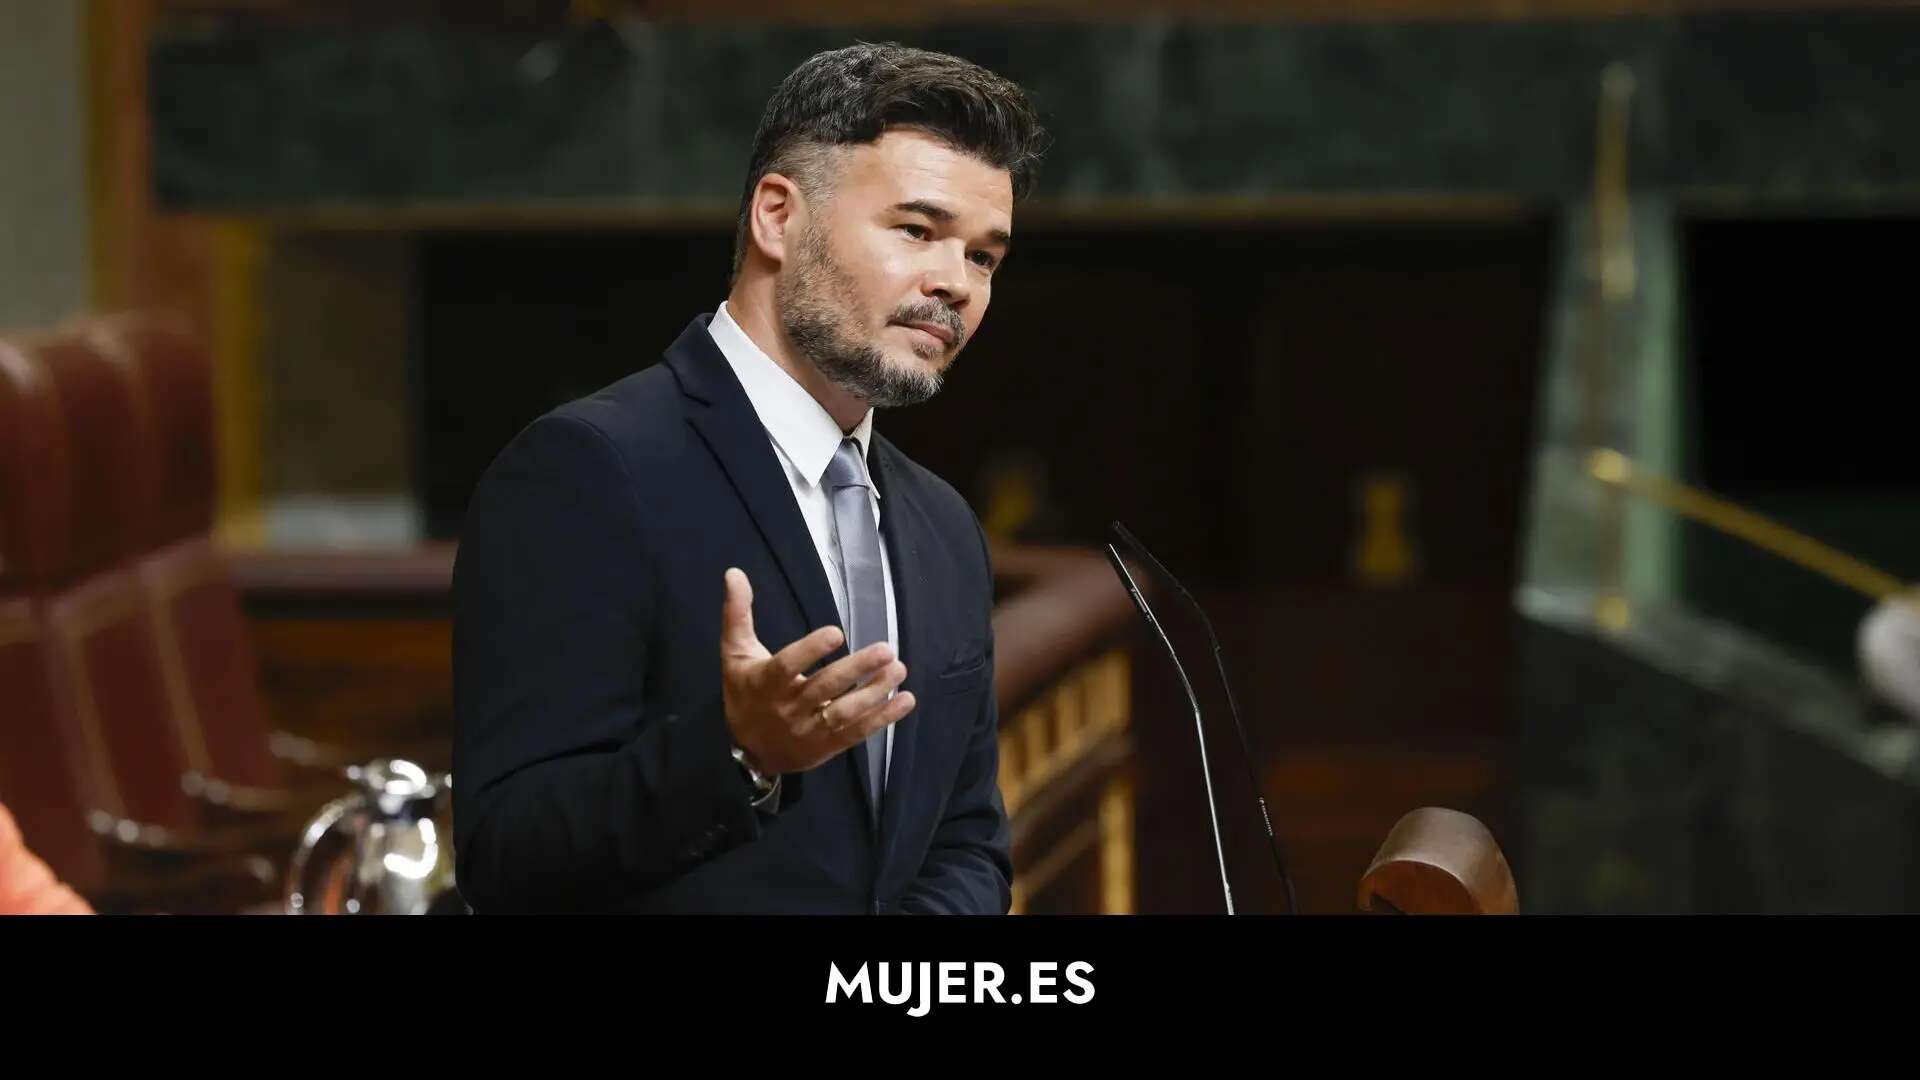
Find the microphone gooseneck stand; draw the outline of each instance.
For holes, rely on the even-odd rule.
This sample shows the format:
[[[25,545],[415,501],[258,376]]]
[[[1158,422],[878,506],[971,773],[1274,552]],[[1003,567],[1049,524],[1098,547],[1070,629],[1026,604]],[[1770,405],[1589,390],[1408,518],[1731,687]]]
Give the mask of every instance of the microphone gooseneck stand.
[[[1198,617],[1207,634],[1251,787],[1254,792],[1276,872],[1284,887],[1288,914],[1298,913],[1297,895],[1276,835],[1246,732],[1239,718],[1219,639],[1198,600],[1128,529],[1115,520],[1111,529],[1125,544],[1175,590]],[[1113,544],[1104,546],[1109,559],[1142,618],[1154,632],[1175,667],[1194,714],[1207,797],[1228,915],[1234,913],[1205,743],[1204,725],[1197,696],[1170,640]]]

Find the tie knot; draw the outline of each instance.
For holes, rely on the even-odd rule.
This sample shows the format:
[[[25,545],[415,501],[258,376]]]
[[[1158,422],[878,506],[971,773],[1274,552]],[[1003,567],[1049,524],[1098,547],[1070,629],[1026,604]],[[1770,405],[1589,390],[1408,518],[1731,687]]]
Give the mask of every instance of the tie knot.
[[[832,489],[855,487],[870,487],[858,442],[848,437],[841,442],[827,468],[826,481]]]

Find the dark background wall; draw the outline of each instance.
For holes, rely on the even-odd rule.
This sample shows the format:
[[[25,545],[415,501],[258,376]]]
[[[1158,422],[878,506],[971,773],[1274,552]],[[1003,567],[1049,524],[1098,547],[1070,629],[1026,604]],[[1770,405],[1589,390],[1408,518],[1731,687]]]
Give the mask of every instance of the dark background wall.
[[[155,189],[167,207],[221,208],[611,200],[732,201],[765,94],[807,54],[852,40],[897,39],[970,57],[1027,85],[1059,136],[1040,190],[1048,200],[1175,199],[1321,193],[1499,193],[1563,199],[1590,190],[1597,76],[1610,61],[1631,64],[1639,85],[1632,135],[1635,182],[1653,188],[1751,200],[1869,202],[1920,183],[1920,135],[1908,121],[1920,99],[1910,65],[1920,14],[1896,9],[1574,20],[1277,22],[1125,17],[1068,22],[793,25],[613,21],[506,27],[382,20],[369,26],[240,16],[174,17],[158,23],[150,46]]]
[[[420,505],[429,535],[457,538],[466,492],[513,431],[545,409],[650,363],[695,314],[724,296],[730,224],[747,148],[767,90],[819,47],[889,37],[960,53],[1020,79],[1058,136],[1035,200],[1018,211],[1019,251],[947,393],[880,423],[907,451],[952,480],[988,521],[1030,540],[1096,542],[1109,519],[1124,520],[1196,587],[1218,626],[1309,910],[1342,911],[1373,847],[1400,812],[1421,804],[1477,813],[1506,841],[1525,882],[1566,906],[1606,902],[1558,877],[1524,878],[1534,837],[1546,867],[1572,868],[1605,853],[1572,831],[1542,831],[1521,776],[1603,773],[1623,728],[1537,687],[1584,686],[1581,648],[1533,647],[1528,624],[1513,611],[1549,329],[1567,304],[1554,285],[1584,254],[1562,244],[1593,193],[1600,74],[1626,64],[1636,87],[1627,126],[1630,193],[1675,206],[1692,476],[1905,565],[1883,507],[1917,501],[1897,453],[1898,397],[1809,394],[1883,376],[1870,357],[1897,357],[1900,275],[1890,253],[1911,229],[1886,220],[1920,207],[1920,12],[1861,10],[1589,17],[1286,20],[1089,12],[875,22],[566,17],[554,4],[475,13],[423,4],[316,19],[293,6],[165,16],[152,26],[150,187],[164,213],[238,221],[308,282],[268,296],[268,320],[300,318],[373,265],[382,334],[328,339],[357,352],[329,377],[328,345],[261,357],[305,407],[270,452],[324,461],[388,462],[386,487]],[[1193,741],[1171,676],[1148,649],[1136,663],[1141,748],[1140,903],[1148,911],[1217,910]],[[1793,640],[1840,658],[1850,613],[1809,620],[1792,590],[1754,591],[1743,558],[1689,539],[1685,581],[1699,605],[1761,623],[1822,628]],[[1243,902],[1278,909],[1250,797],[1222,729],[1214,754]],[[404,369],[408,421],[359,424],[355,390]],[[1680,764],[1660,782],[1684,788],[1716,751],[1651,726],[1644,744]],[[1715,904],[1751,891],[1753,870],[1701,872],[1716,884],[1666,895]],[[1633,790],[1583,803],[1603,816],[1637,797]],[[388,445],[329,452],[330,441],[379,436]],[[1202,657],[1194,626],[1175,621],[1176,641]]]

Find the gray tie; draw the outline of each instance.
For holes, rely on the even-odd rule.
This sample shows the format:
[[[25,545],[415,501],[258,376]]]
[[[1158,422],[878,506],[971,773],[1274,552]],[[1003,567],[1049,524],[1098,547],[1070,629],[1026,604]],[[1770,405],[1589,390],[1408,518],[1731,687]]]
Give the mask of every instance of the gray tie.
[[[850,625],[846,629],[850,653],[888,638],[888,613],[880,543],[869,496],[870,483],[857,440],[843,439],[827,469],[826,482],[835,520]],[[887,732],[884,728],[867,738],[865,746],[869,768],[869,794],[877,814],[885,779]]]

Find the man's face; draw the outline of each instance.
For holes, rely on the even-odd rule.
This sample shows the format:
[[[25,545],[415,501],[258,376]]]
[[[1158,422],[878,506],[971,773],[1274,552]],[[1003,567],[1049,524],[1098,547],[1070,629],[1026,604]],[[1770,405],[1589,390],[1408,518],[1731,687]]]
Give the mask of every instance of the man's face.
[[[837,385],[872,405],[886,407],[917,403],[937,393],[943,374],[982,322],[990,298],[992,278],[1010,242],[1012,194],[1010,174],[914,130],[893,130],[873,143],[843,150],[824,205],[815,199],[776,282],[776,305],[782,326],[799,351]]]

